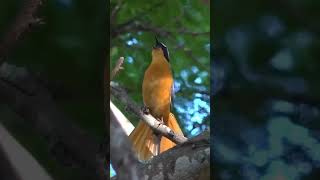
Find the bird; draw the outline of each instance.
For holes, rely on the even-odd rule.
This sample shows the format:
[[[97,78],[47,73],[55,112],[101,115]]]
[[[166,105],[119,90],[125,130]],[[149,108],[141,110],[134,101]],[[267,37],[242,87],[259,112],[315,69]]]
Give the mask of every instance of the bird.
[[[173,113],[171,113],[173,89],[173,85],[174,81],[169,59],[169,53],[168,48],[155,37],[155,45],[152,49],[152,58],[151,62],[145,72],[143,81],[142,86],[142,93],[144,106],[150,114],[162,123],[167,126],[176,133],[180,135],[184,135]],[[139,160],[148,160],[157,155],[175,146],[176,144],[167,138],[156,133],[143,121],[140,120],[138,124],[134,129],[129,136],[129,138],[132,142],[133,148]]]

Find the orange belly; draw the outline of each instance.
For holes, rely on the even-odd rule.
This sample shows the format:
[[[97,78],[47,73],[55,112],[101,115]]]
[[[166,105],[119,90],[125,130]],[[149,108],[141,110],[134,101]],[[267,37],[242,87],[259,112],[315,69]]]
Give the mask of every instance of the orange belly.
[[[164,118],[162,119],[166,122],[168,118],[169,112],[170,114],[171,98],[171,91],[173,80],[170,68],[169,66],[167,69],[163,67],[164,66],[159,63],[160,64],[151,64],[147,70],[146,70],[144,78],[142,92],[143,90],[143,97],[144,105],[150,109],[152,115],[159,119]]]

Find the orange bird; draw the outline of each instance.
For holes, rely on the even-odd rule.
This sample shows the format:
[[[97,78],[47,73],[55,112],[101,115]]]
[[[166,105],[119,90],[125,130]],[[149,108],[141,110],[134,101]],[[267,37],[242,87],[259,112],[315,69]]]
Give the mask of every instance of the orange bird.
[[[151,114],[157,119],[162,122],[169,127],[176,133],[183,135],[180,127],[176,120],[174,115],[170,112],[171,108],[171,99],[173,84],[173,79],[172,72],[170,67],[169,58],[169,54],[167,48],[164,44],[159,42],[156,37],[156,44],[152,50],[152,60],[149,66],[145,72],[144,77],[142,88],[143,98],[144,104],[149,110]],[[134,150],[140,160],[147,160],[154,156],[171,148],[177,145],[165,137],[159,135],[154,133],[150,127],[144,122],[140,121],[136,128],[132,132],[129,137],[132,141]]]

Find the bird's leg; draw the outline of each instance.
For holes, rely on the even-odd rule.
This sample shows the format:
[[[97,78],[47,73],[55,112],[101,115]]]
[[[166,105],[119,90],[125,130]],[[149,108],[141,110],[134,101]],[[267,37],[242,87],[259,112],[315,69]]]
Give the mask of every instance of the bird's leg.
[[[158,126],[159,128],[159,126],[164,124],[163,117],[159,118],[156,118],[157,121],[160,122]]]
[[[143,113],[147,115],[150,114],[150,110],[147,106],[143,106],[141,110],[142,110]]]
[[[164,124],[163,116],[162,118],[161,116],[160,123],[163,124]]]

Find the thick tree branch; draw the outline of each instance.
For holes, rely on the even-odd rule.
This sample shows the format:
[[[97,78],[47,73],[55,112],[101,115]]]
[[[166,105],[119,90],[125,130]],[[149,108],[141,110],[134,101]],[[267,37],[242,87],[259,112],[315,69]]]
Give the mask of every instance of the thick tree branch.
[[[0,65],[2,64],[4,60],[3,59],[8,55],[9,51],[13,48],[17,41],[21,36],[21,35],[29,29],[31,25],[36,24],[40,22],[40,18],[35,18],[34,15],[36,12],[38,8],[42,3],[42,0],[28,0],[21,9],[20,14],[19,12],[14,23],[7,33],[5,35],[0,45]]]
[[[32,76],[23,68],[18,68],[14,66],[3,63],[0,67],[0,102],[6,104],[14,111],[24,119],[42,135],[46,138],[49,144],[49,149],[53,156],[66,165],[74,165],[82,169],[84,174],[87,174],[88,178],[103,179],[109,178],[108,177],[109,172],[101,173],[101,167],[105,167],[106,160],[99,156],[99,145],[96,140],[74,124],[72,124],[68,117],[57,107],[49,92]]]
[[[137,169],[138,163],[139,163],[137,159],[132,150],[131,142],[129,141],[128,137],[120,126],[119,121],[112,110],[111,109],[110,116],[110,129],[111,133],[110,143],[110,147],[111,157],[110,155],[111,162],[117,173],[118,179],[121,180],[140,180],[141,178],[141,174]]]
[[[173,148],[155,157],[150,161],[140,167],[144,175],[152,179],[163,177],[162,179],[174,180],[178,179],[199,180],[210,179],[210,149],[209,132],[205,132],[197,136],[184,143]]]
[[[161,179],[172,180],[180,179],[197,180],[201,180],[210,179],[210,148],[209,133],[207,131],[195,137],[190,139],[186,142],[164,152],[159,155],[154,157],[150,160],[145,163],[139,164],[138,168],[144,176],[141,180],[156,179],[163,180]],[[113,180],[118,180],[118,176],[111,178]]]
[[[125,117],[125,115],[113,104],[114,103],[110,101],[110,109],[114,114],[116,117],[116,118],[124,131],[125,131],[125,132],[128,137],[133,130],[134,128],[133,124]]]

